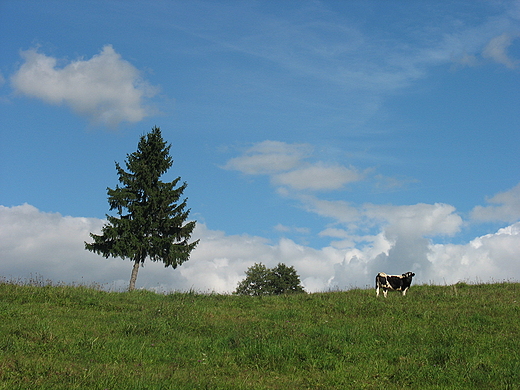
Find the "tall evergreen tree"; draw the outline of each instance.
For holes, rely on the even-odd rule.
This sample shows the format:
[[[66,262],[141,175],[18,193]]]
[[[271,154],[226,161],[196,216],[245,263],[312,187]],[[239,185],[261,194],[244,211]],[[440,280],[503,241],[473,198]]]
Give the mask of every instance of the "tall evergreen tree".
[[[154,261],[162,261],[166,267],[170,266],[174,269],[189,259],[190,252],[195,248],[199,241],[188,243],[197,222],[193,221],[186,223],[190,210],[186,209],[187,199],[180,200],[187,185],[186,181],[177,187],[180,177],[170,182],[164,182],[159,179],[173,164],[173,159],[169,154],[170,146],[163,140],[160,128],[154,127],[151,132],[141,137],[136,152],[127,155],[126,172],[116,161],[116,168],[121,186],[117,185],[115,189],[107,188],[110,210],[116,210],[117,216],[106,215],[108,222],[102,229],[102,235],[90,234],[94,242],[90,243],[85,242],[85,249],[107,257],[111,256],[131,259],[134,263],[130,279],[129,290],[134,290],[139,268],[147,257]]]

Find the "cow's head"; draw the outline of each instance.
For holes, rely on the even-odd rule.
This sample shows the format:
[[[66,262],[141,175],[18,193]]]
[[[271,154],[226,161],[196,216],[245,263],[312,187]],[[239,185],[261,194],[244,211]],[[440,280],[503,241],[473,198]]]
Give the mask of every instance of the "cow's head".
[[[405,278],[411,278],[415,276],[415,273],[411,272],[408,272],[401,275]]]

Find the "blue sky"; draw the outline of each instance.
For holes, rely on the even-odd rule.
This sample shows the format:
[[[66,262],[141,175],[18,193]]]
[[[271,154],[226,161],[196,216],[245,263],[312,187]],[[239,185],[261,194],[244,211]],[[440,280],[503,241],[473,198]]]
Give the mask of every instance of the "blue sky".
[[[160,126],[176,163],[164,179],[179,177],[188,182],[187,195],[192,218],[199,221],[195,236],[202,240],[189,262],[173,271],[152,263],[139,273],[138,285],[145,288],[180,289],[226,292],[232,291],[248,267],[258,261],[274,267],[279,261],[296,267],[308,292],[371,285],[376,272],[401,273],[414,270],[418,283],[451,283],[463,281],[509,280],[520,271],[520,152],[520,1],[397,1],[156,1],[23,2],[0,0],[0,243],[3,277],[23,278],[35,273],[54,280],[124,284],[132,265],[119,259],[103,259],[82,249],[90,231],[99,231],[108,210],[105,188],[118,184],[114,165],[136,149],[138,139],[155,125]]]

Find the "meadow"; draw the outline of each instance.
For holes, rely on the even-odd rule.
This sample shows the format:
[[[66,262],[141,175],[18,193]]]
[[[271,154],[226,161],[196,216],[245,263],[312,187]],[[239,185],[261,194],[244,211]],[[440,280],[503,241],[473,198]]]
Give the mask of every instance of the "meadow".
[[[118,389],[234,389],[481,389],[520,389],[520,283],[502,283],[472,285],[461,283],[450,286],[413,285],[406,297],[390,292],[387,299],[375,297],[374,289],[354,289],[349,291],[262,297],[185,293],[158,294],[148,291],[108,292],[82,286],[36,285],[0,282],[0,389]]]

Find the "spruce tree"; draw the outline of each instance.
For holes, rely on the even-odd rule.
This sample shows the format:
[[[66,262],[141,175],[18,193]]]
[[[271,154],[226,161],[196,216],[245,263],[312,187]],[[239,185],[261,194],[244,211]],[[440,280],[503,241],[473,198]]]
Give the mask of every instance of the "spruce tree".
[[[101,235],[89,234],[95,242],[91,243],[85,242],[85,248],[107,258],[110,256],[133,260],[133,266],[129,287],[130,291],[134,289],[139,267],[148,258],[152,261],[162,261],[166,267],[170,266],[174,269],[189,259],[190,254],[199,241],[188,243],[197,222],[193,221],[186,223],[190,210],[186,209],[187,199],[180,200],[187,185],[186,181],[179,186],[180,176],[171,182],[161,182],[161,177],[173,164],[173,158],[169,155],[170,147],[162,138],[160,128],[154,127],[151,132],[141,137],[136,152],[127,155],[125,171],[116,161],[116,168],[121,186],[117,185],[115,189],[107,188],[109,206],[111,211],[115,210],[117,216],[107,215],[108,223],[103,226]]]

